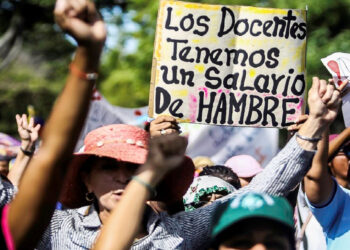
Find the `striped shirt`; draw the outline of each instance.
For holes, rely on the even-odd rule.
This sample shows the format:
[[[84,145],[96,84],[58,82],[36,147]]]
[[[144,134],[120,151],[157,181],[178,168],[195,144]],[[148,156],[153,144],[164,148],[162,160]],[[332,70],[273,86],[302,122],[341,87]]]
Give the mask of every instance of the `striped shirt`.
[[[232,199],[239,194],[252,191],[263,192],[267,193],[271,195],[284,196],[288,194],[299,183],[310,167],[314,152],[303,150],[299,145],[294,136],[289,142],[269,164],[264,170],[254,178],[249,185],[230,194],[208,206],[188,212],[181,212],[171,216],[166,213],[157,214],[152,212],[147,216],[147,227],[148,235],[134,243],[131,249],[135,250],[152,249],[207,249],[210,239],[210,234],[211,220],[214,212],[218,204],[228,199]],[[98,234],[101,224],[97,212],[93,209],[81,208],[55,212],[50,225],[38,246],[38,249],[53,249],[57,250],[66,249],[90,249],[92,246]]]
[[[17,191],[17,188],[9,181],[5,178],[0,175],[0,205],[1,209],[3,207],[11,201],[14,197]]]

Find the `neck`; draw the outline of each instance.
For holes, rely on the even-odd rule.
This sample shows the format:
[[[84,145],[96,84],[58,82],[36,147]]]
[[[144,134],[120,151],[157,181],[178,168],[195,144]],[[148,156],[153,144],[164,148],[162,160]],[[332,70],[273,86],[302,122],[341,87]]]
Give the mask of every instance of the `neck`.
[[[110,213],[111,212],[105,209],[101,210],[99,212],[99,217],[101,221],[102,224],[105,224],[106,223],[108,218],[109,218]]]

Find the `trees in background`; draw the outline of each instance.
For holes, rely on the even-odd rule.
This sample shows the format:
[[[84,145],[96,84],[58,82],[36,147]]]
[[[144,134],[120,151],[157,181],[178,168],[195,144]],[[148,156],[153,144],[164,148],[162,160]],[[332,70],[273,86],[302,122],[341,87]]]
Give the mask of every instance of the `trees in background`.
[[[22,37],[21,48],[16,60],[0,71],[0,132],[14,132],[15,127],[14,116],[15,112],[25,112],[26,104],[33,104],[40,114],[45,117],[62,83],[72,51],[72,46],[61,34],[56,32],[56,28],[53,24],[52,11],[54,0],[7,0],[0,3],[0,64],[0,70],[3,59],[2,40],[11,23],[16,21],[14,17],[18,11],[24,20],[18,34]],[[112,8],[122,8],[120,15],[111,20],[118,28],[118,45],[105,51],[101,72],[101,78],[100,89],[110,102],[116,105],[131,107],[147,105],[153,49],[153,45],[158,7],[158,0],[100,0],[96,1],[103,13],[115,13]],[[319,60],[335,51],[350,52],[350,31],[347,27],[350,17],[350,0],[338,0],[330,1],[308,0],[198,0],[193,2],[228,4],[233,5],[248,5],[264,7],[289,8],[299,8],[304,9],[308,4],[308,39],[307,56],[308,84],[314,74],[327,79],[330,76]],[[129,30],[129,25],[125,25],[126,17],[131,18],[136,29]],[[137,43],[137,48],[133,51],[125,50],[132,43]],[[19,3],[22,7],[14,6]],[[11,4],[15,7],[9,8]]]

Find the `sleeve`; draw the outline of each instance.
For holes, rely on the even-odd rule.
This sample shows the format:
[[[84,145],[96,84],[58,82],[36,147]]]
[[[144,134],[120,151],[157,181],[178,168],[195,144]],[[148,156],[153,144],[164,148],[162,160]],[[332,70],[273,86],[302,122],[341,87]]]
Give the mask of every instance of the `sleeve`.
[[[184,240],[181,249],[208,249],[210,241],[211,222],[214,212],[216,208],[221,202],[214,202],[214,203],[205,207],[199,208],[192,211],[178,213],[172,216],[163,216],[162,220],[166,222],[167,228],[175,228],[178,230],[173,234],[180,235]]]
[[[350,194],[345,192],[339,185],[336,181],[333,180],[335,184],[335,189],[332,196],[331,196],[329,201],[324,204],[320,206],[313,204],[308,200],[306,195],[306,201],[311,211],[322,227],[324,232],[328,233],[331,229],[333,225],[337,224],[338,220],[341,220],[343,211],[345,204],[345,200],[349,198]]]
[[[271,195],[280,196],[286,196],[290,191],[294,190],[310,168],[315,151],[308,151],[301,148],[294,135],[287,144],[270,162],[261,173],[254,177],[250,183],[250,184],[243,188],[238,190],[234,195],[253,191],[266,193]]]
[[[294,136],[282,150],[272,160],[261,173],[256,176],[249,185],[234,192],[216,201],[211,205],[188,212],[182,212],[170,217],[168,215],[165,219],[169,227],[176,227],[182,229],[178,232],[185,240],[185,245],[184,249],[204,249],[207,245],[210,239],[211,221],[216,207],[221,203],[238,195],[239,194],[252,191],[259,192],[265,192],[271,195],[284,196],[286,195],[297,186],[310,167],[315,152],[302,149],[299,145]]]
[[[55,210],[55,211],[47,228],[43,234],[36,248],[34,249],[46,249],[44,250],[52,249],[52,244],[53,238],[55,238],[57,233],[61,228],[62,224],[64,220],[70,214],[66,211],[60,210]]]
[[[16,193],[16,189],[11,182],[10,182],[6,180],[1,176],[0,177],[0,207],[3,207],[11,201],[14,197]]]

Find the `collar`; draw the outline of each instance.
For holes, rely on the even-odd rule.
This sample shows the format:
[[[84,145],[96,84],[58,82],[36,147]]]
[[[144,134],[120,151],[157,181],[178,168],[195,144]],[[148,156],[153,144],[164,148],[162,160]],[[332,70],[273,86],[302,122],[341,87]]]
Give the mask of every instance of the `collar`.
[[[100,228],[101,226],[101,222],[99,218],[98,213],[93,205],[88,205],[90,206],[85,206],[77,209],[78,214],[80,215],[81,221],[81,226],[85,227],[86,228]]]

